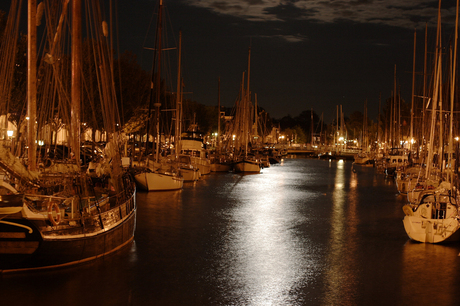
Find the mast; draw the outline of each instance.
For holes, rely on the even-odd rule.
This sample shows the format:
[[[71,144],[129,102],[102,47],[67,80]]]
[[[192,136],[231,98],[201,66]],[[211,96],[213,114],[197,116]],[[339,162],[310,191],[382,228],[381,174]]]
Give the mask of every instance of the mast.
[[[341,104],[340,107],[340,131],[342,140],[343,142],[345,138],[344,133],[344,119],[343,108]],[[341,151],[345,148],[344,145],[346,143],[342,143]]]
[[[156,77],[156,96],[154,105],[156,114],[156,133],[157,135],[156,140],[155,161],[157,162],[159,161],[160,143],[160,127],[159,123],[160,115],[160,108],[161,104],[160,99],[161,72],[161,54],[162,52],[161,47],[162,40],[161,42],[162,26],[162,14],[163,0],[160,0],[158,20],[157,34],[158,42],[157,57],[158,61]],[[154,72],[152,72],[152,77],[154,77]]]
[[[28,70],[27,81],[28,87],[27,94],[28,106],[27,110],[28,124],[27,129],[28,149],[28,168],[32,171],[36,170],[36,151],[35,147],[36,133],[35,129],[36,115],[37,84],[36,81],[37,74],[36,65],[37,60],[36,49],[37,32],[36,25],[36,15],[37,11],[36,0],[28,0],[28,37],[27,41],[28,55],[27,60]]]
[[[394,81],[393,100],[393,117],[392,126],[393,130],[392,145],[394,148],[397,139],[396,135],[396,108],[397,110],[396,104],[397,106],[396,98],[397,94],[396,85],[396,63],[394,66]]]
[[[423,97],[422,118],[422,129],[421,142],[422,148],[424,148],[425,144],[425,112],[426,114],[425,108],[427,107],[426,98],[427,97],[426,92],[426,86],[427,66],[427,22],[425,28],[425,33],[424,62],[423,83]],[[426,149],[421,149],[424,150],[423,154],[426,155]]]
[[[339,136],[339,105],[337,105],[336,108],[336,128],[335,139],[336,153],[338,152],[338,148]]]
[[[367,132],[367,100],[366,98],[364,107],[363,126],[363,140],[362,142],[363,146],[361,147],[365,148],[365,152],[367,152],[368,145]]]
[[[324,114],[322,111],[320,122],[320,138],[319,136],[320,144],[319,144],[321,147],[322,143],[322,136],[323,120],[323,114]]]
[[[455,92],[454,92],[456,77],[456,68],[457,50],[458,28],[458,12],[459,0],[457,0],[456,9],[455,35],[454,40],[454,50],[453,61],[451,69],[451,77],[452,75],[451,83],[450,102],[451,106],[450,111],[450,120],[449,143],[449,151],[448,153],[449,157],[450,171],[451,169],[450,175],[451,177],[450,182],[453,183],[454,177],[455,161],[453,158],[454,149],[453,151],[453,127],[454,105],[454,96]]]
[[[410,151],[412,151],[413,137],[413,131],[414,111],[414,97],[415,77],[415,69],[416,45],[416,30],[414,30],[414,39],[413,58],[413,64],[412,81],[412,85],[411,104],[411,111],[410,140]]]
[[[255,93],[254,111],[254,118],[253,131],[253,135],[258,138],[258,106],[257,97],[257,93]]]
[[[437,31],[435,56],[435,74],[433,95],[432,102],[432,109],[430,131],[429,145],[426,173],[427,180],[430,176],[430,172],[432,167],[434,151],[434,139],[436,119],[436,108],[438,101],[438,94],[441,92],[439,87],[441,82],[441,70],[441,54],[440,49],[441,19],[440,12],[441,4],[441,0],[439,0],[438,15]]]
[[[81,19],[81,0],[74,0],[72,3],[72,69],[71,76],[72,74],[71,87],[71,127],[72,133],[71,142],[72,140],[71,150],[74,154],[74,157],[78,167],[80,164],[80,137],[81,115],[81,65],[82,57],[81,53],[82,48]]]
[[[380,135],[380,123],[381,117],[380,119],[381,103],[381,92],[379,95],[379,102],[378,115],[377,132],[377,141],[379,147],[381,142]]]
[[[250,93],[249,84],[250,86],[250,61],[251,49],[249,46],[248,57],[248,72],[247,79],[246,100],[244,104],[245,106],[245,115],[244,119],[245,135],[245,157],[247,157],[248,143],[249,141],[248,136],[249,114]]]
[[[176,117],[175,126],[175,156],[177,161],[180,150],[180,136],[181,138],[180,132],[181,134],[180,127],[180,112],[182,99],[181,76],[181,47],[182,33],[183,32],[179,31],[179,41],[178,64],[178,68],[176,98],[176,106],[175,119]]]
[[[81,13],[81,0],[74,0],[72,3],[72,70],[71,93],[71,108],[70,113],[71,119],[72,139],[72,144],[71,149],[74,154],[75,160],[77,162],[77,166],[80,166],[80,141],[81,105],[80,107],[81,99],[81,57]]]
[[[221,116],[221,112],[220,95],[220,76],[218,79],[218,124],[217,141],[217,150],[220,154],[220,141],[221,137],[220,133],[221,133],[220,127],[221,123],[220,124]]]
[[[311,119],[310,117],[311,121],[311,147],[313,147],[314,143],[313,138],[314,134],[313,133],[313,108],[311,108]]]

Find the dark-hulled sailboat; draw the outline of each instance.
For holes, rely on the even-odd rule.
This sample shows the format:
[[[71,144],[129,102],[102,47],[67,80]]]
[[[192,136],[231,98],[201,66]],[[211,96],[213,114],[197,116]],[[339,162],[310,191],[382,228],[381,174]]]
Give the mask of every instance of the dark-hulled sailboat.
[[[81,17],[82,5],[81,0],[63,0],[59,7],[61,12],[53,42],[59,42],[62,28],[62,21],[66,19],[68,9],[72,14],[71,22],[72,30],[72,68],[70,117],[71,117],[70,144],[71,153],[70,158],[51,162],[40,168],[36,166],[35,134],[41,129],[39,124],[29,124],[28,142],[29,154],[26,161],[14,155],[4,143],[0,143],[0,165],[4,174],[1,182],[2,192],[0,196],[0,273],[24,271],[66,266],[96,259],[118,250],[133,240],[136,223],[135,185],[129,173],[122,168],[119,146],[120,136],[116,129],[117,122],[115,96],[112,90],[100,90],[101,106],[105,103],[104,126],[108,138],[103,157],[93,163],[99,168],[98,175],[82,166],[80,161],[81,99],[81,57]],[[36,0],[28,0],[28,74],[28,109],[29,123],[36,120],[36,85],[37,74],[35,68]],[[47,59],[48,66],[55,80],[60,76],[56,48],[51,39]],[[106,57],[97,62],[98,71],[105,80],[105,84],[113,84],[110,79],[110,59]],[[67,103],[66,94],[57,81],[49,83],[57,84],[55,92],[60,103]],[[97,2],[89,1],[87,7],[101,13],[96,8]],[[45,9],[58,3],[53,1],[45,2]],[[101,33],[103,27],[97,27]]]

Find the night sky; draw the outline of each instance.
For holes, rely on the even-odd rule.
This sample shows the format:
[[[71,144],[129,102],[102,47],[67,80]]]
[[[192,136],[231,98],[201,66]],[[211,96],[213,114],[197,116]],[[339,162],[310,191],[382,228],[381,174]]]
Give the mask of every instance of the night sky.
[[[182,30],[183,39],[182,44],[185,91],[194,93],[186,97],[207,105],[217,105],[218,77],[221,79],[221,104],[228,107],[233,105],[237,97],[243,71],[247,70],[248,49],[251,45],[250,87],[252,94],[257,93],[258,103],[270,113],[271,117],[278,118],[289,114],[294,117],[311,108],[319,115],[324,114],[326,122],[336,116],[336,106],[341,104],[346,116],[357,110],[363,112],[366,99],[369,119],[377,119],[380,93],[383,102],[390,97],[394,86],[394,70],[396,65],[397,86],[406,102],[411,102],[414,30],[417,29],[416,94],[421,94],[425,35],[425,24],[428,24],[428,51],[433,53],[436,31],[438,1],[408,0],[356,0],[352,1],[300,0],[285,1],[265,0],[165,0],[166,14],[177,40],[179,30]],[[139,54],[139,62],[150,67],[151,53],[142,50],[151,18],[159,0],[119,1],[120,30],[120,40],[125,47]],[[453,34],[456,1],[442,1],[442,20],[446,47]],[[153,37],[152,29],[147,36]]]
[[[171,34],[166,47],[177,47],[179,29],[182,31],[182,55],[183,73],[186,97],[206,105],[217,105],[219,76],[221,81],[221,105],[232,107],[237,97],[243,72],[247,70],[248,48],[251,47],[251,93],[257,94],[258,102],[273,118],[280,118],[288,114],[294,117],[311,108],[319,115],[323,113],[327,124],[336,116],[336,106],[341,104],[346,116],[357,110],[363,112],[364,104],[367,99],[369,119],[377,119],[380,93],[383,102],[390,97],[393,89],[395,64],[397,69],[396,80],[403,99],[411,103],[414,30],[417,30],[416,94],[421,94],[425,32],[425,24],[428,24],[428,51],[433,53],[436,30],[438,1],[410,0],[280,0],[164,0],[166,25]],[[139,63],[147,70],[151,69],[153,53],[144,47],[153,47],[156,15],[159,0],[118,0],[118,27],[120,51],[129,50],[137,54]],[[453,34],[456,0],[442,1],[443,43],[446,47]],[[171,77],[175,91],[176,72],[172,71]],[[171,57],[173,68],[177,57],[175,52]],[[8,10],[3,3],[0,9]]]

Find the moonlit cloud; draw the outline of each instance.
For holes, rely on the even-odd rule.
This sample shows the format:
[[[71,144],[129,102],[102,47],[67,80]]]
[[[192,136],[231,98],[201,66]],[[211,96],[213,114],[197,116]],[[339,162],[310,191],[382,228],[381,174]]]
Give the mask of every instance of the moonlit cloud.
[[[265,35],[259,35],[259,38],[278,38],[285,41],[294,43],[303,41],[307,40],[307,37],[303,35],[299,34],[295,34],[291,35],[273,35],[269,36]]]
[[[189,0],[189,5],[205,8],[219,14],[229,15],[252,21],[282,21],[303,20],[322,23],[333,23],[339,21],[349,21],[357,23],[365,23],[380,24],[397,27],[407,28],[424,27],[425,23],[432,25],[436,23],[438,1],[419,0],[303,0],[199,0]],[[452,20],[452,16],[455,16],[455,7],[445,7],[453,3],[443,4],[442,15],[445,20]]]

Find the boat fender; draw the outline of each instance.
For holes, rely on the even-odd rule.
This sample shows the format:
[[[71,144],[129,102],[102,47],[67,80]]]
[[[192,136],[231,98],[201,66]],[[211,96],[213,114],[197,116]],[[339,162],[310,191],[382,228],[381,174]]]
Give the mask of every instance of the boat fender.
[[[59,224],[61,220],[61,213],[57,203],[55,202],[51,202],[48,207],[48,217],[51,223],[55,226]],[[53,208],[56,214],[56,218],[53,217]]]
[[[403,206],[403,210],[405,214],[405,215],[409,216],[413,216],[413,211],[411,207],[407,205],[405,205]]]

